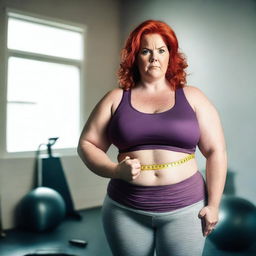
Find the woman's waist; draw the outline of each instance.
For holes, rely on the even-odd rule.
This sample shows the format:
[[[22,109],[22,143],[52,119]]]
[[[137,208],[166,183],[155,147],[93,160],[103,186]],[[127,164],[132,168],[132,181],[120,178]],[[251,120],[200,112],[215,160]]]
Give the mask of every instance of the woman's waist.
[[[144,186],[153,185],[153,186],[162,185],[174,184],[186,179],[194,174],[198,169],[198,168],[194,153],[178,159],[174,161],[157,162],[157,163],[148,162],[151,164],[145,164],[145,162],[141,162],[141,170],[140,174],[136,179],[131,181],[130,183]]]
[[[194,154],[189,154],[183,157],[178,159],[178,160],[167,162],[159,163],[145,164],[141,164],[141,171],[157,170],[161,170],[173,167],[176,167],[185,163],[186,163],[191,160],[195,158],[195,154],[193,153]]]
[[[161,165],[173,163],[177,162],[185,158],[195,159],[195,153],[187,153],[174,151],[159,149],[145,149],[147,150],[142,150],[134,151],[123,153],[119,153],[117,158],[120,163],[127,156],[128,156],[132,159],[136,158],[137,159],[138,159],[141,165]]]
[[[138,159],[140,163],[141,167],[141,171],[139,176],[134,180],[130,181],[130,183],[138,185],[147,186],[153,185],[152,186],[172,184],[179,182],[193,175],[198,169],[196,159],[194,153],[190,154],[178,152],[163,150],[156,150],[152,151],[148,150],[143,150],[135,152],[131,152],[121,155],[119,155],[118,160],[121,161],[128,155],[131,159]]]
[[[139,176],[135,179],[129,182],[130,183],[135,185],[144,186],[154,186],[171,185],[182,181],[185,180],[190,177],[196,173],[198,169],[196,163],[194,164],[189,164],[189,167],[184,168],[185,163],[183,166],[171,167],[165,169],[141,171]]]
[[[164,209],[170,206],[171,203],[172,206],[183,206],[185,201],[186,205],[188,203],[196,202],[201,199],[204,198],[206,191],[204,179],[199,171],[196,171],[193,175],[177,183],[173,184],[154,186],[143,186],[129,183],[125,181],[116,179],[111,180],[108,186],[108,194],[112,199],[125,205],[137,208],[146,209],[150,209],[155,207],[160,209]]]

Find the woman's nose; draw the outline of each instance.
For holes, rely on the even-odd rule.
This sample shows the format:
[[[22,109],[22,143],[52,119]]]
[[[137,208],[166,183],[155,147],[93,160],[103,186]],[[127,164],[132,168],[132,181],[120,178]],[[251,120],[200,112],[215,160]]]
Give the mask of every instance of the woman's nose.
[[[157,59],[155,55],[153,54],[152,53],[150,60],[151,63],[155,62],[156,60],[157,62]]]

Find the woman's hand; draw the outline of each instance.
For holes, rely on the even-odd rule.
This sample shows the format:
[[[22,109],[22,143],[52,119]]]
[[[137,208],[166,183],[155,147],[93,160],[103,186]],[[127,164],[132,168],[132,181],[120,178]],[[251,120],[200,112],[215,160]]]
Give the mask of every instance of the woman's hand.
[[[206,206],[200,210],[198,217],[202,219],[203,226],[203,230],[204,236],[208,236],[214,229],[216,225],[218,222],[218,218],[219,210],[218,208],[213,206],[208,205]]]
[[[133,159],[132,159],[128,156],[127,156],[120,162],[119,162],[116,168],[117,177],[124,180],[129,182],[139,177],[141,170],[141,166],[139,160],[135,158]]]

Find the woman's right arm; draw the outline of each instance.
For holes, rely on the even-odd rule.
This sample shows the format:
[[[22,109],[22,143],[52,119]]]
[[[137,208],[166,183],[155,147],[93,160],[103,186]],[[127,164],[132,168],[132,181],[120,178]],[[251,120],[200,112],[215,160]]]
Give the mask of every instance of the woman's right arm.
[[[114,92],[112,91],[106,94],[99,102],[95,107],[91,113],[81,133],[79,141],[77,150],[78,154],[87,167],[92,171],[98,175],[104,177],[111,178],[115,178],[116,174],[116,169],[117,163],[112,162],[109,158],[106,153],[111,144],[112,143],[108,141],[106,132],[108,123],[111,117],[111,108],[113,103],[113,99],[110,95]]]
[[[108,140],[107,131],[107,127],[109,122],[111,118],[112,111],[111,111],[113,104],[114,99],[120,98],[121,89],[114,89],[106,94],[95,107],[89,117],[81,133],[79,141],[77,150],[78,154],[87,167],[93,172],[98,175],[103,177],[110,178],[119,178],[127,180],[131,180],[136,178],[139,174],[139,170],[140,166],[136,159],[129,159],[127,158],[120,163],[116,163],[110,160],[106,153],[112,143]]]

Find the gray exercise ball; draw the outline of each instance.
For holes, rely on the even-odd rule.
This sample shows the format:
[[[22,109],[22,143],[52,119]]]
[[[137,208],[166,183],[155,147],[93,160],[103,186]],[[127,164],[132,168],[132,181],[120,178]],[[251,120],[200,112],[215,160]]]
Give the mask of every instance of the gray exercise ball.
[[[66,212],[66,208],[65,203],[61,195],[56,191],[50,188],[46,187],[38,187],[33,190],[26,195],[21,201],[19,205],[18,212],[20,226],[25,229],[32,231],[38,231],[38,232],[50,230],[56,227],[64,219]]]
[[[238,197],[234,196],[224,196],[221,203],[220,207],[219,222],[216,226],[216,228],[209,236],[209,238],[219,249],[229,251],[240,251],[245,250],[251,246],[256,240],[256,207],[249,201],[243,198]]]

